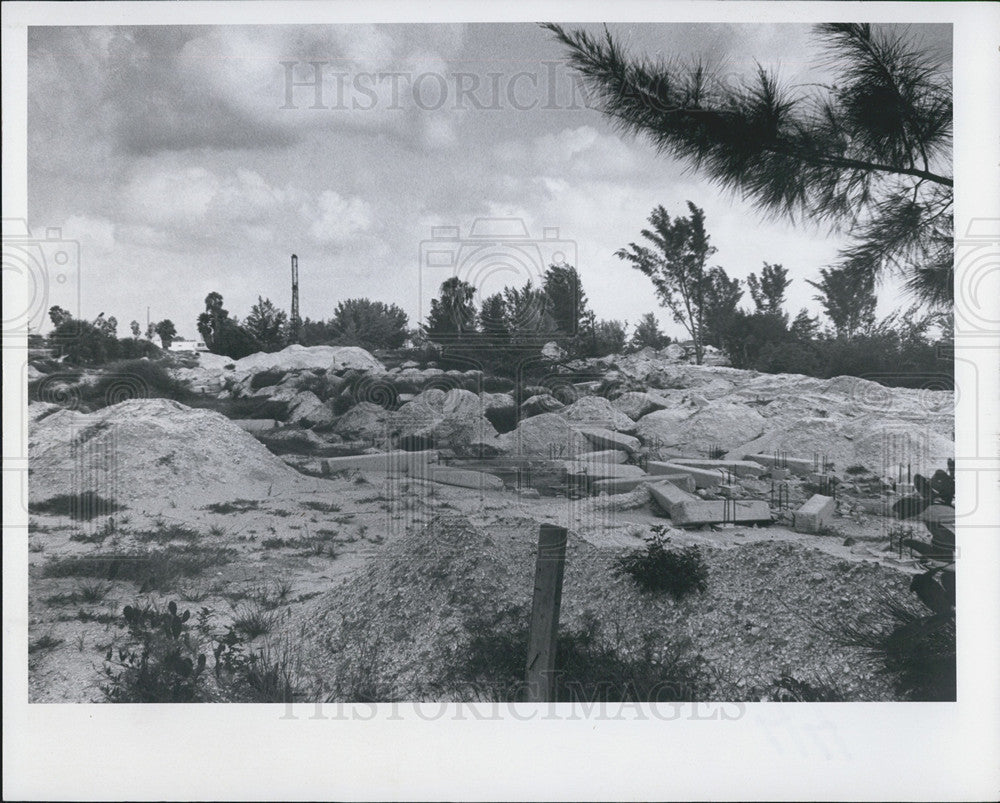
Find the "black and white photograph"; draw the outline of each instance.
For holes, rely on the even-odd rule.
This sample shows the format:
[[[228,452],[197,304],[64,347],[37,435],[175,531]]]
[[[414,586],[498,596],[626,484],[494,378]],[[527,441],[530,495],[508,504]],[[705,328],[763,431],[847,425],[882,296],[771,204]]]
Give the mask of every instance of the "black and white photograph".
[[[496,789],[417,783],[356,758],[363,786],[328,776],[323,785],[249,785],[250,796],[381,798],[600,797],[988,798],[998,790],[996,725],[998,476],[997,359],[1000,244],[996,147],[997,8],[982,4],[730,3],[595,8],[478,6],[420,15],[353,4],[4,4],[5,67],[18,60],[21,74],[4,82],[4,576],[21,584],[5,598],[5,699],[53,729],[64,710],[86,744],[86,716],[119,730],[103,751],[166,720],[158,739],[251,715],[262,736],[242,735],[244,760],[295,727],[337,745],[334,729],[392,724],[453,727],[475,718],[548,734]],[[653,744],[695,721],[755,743],[774,775],[742,788],[605,777],[605,786],[558,785],[543,757],[562,737],[530,716],[539,713]],[[776,765],[815,760],[827,770],[857,759],[853,786],[794,785]],[[152,781],[130,793],[85,785],[88,794],[170,795]],[[845,729],[904,758],[882,764]],[[899,730],[863,724],[884,714],[915,723]],[[571,761],[601,764],[596,743]],[[150,765],[182,756],[148,749]],[[812,722],[798,736],[786,716]],[[979,773],[958,774],[960,753]]]

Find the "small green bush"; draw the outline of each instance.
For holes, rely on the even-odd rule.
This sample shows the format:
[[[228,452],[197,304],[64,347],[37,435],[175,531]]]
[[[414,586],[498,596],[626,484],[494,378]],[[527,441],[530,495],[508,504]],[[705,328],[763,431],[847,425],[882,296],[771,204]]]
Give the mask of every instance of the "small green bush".
[[[203,679],[207,656],[200,651],[197,641],[186,626],[191,611],[179,614],[176,603],[171,601],[166,612],[153,606],[137,607],[125,606],[123,613],[124,623],[128,630],[127,644],[117,648],[109,647],[106,654],[104,671],[108,681],[101,689],[109,701],[120,703],[186,703],[207,701],[208,695]]]
[[[172,546],[146,551],[97,553],[86,556],[72,556],[51,559],[42,569],[43,577],[91,577],[107,580],[128,580],[142,584],[148,590],[167,590],[174,587],[179,580],[199,574],[207,568],[228,563],[236,553],[231,549],[198,547],[193,545],[181,546]]]
[[[241,513],[258,510],[260,504],[258,500],[236,499],[231,502],[213,503],[203,507],[207,511],[218,514],[226,515],[234,513]]]
[[[707,590],[707,568],[704,564],[698,547],[692,546],[680,549],[668,549],[669,538],[664,536],[662,528],[656,528],[647,541],[647,546],[622,557],[618,561],[618,569],[633,578],[643,590],[655,593],[669,592],[676,600],[696,591],[703,592]]]
[[[625,638],[615,627],[616,638],[608,638],[602,625],[592,614],[586,613],[579,627],[562,629],[558,636],[555,669],[554,696],[557,702],[611,702],[634,701],[676,702],[706,699],[708,689],[700,657],[692,652],[688,640],[674,641],[661,632],[648,631],[636,638]],[[526,607],[513,605],[491,614],[469,616],[464,622],[465,640],[454,653],[442,680],[442,687],[432,692],[454,699],[515,701],[523,696],[527,653],[529,612]]]
[[[111,513],[126,509],[113,500],[101,496],[93,491],[85,491],[74,494],[62,494],[37,502],[31,502],[29,506],[32,513],[67,516],[76,521],[88,521],[100,516],[106,516]]]
[[[89,389],[84,394],[84,401],[93,408],[105,407],[132,399],[155,398],[164,398],[184,401],[190,392],[186,383],[175,379],[162,363],[144,359],[115,361],[106,366],[104,372],[92,386],[81,386]]]

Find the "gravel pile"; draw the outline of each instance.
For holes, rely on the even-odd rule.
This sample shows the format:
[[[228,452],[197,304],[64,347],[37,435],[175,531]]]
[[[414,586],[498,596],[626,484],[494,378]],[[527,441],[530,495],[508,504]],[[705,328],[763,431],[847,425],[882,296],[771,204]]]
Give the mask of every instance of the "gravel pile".
[[[841,698],[852,701],[895,700],[891,683],[867,663],[859,650],[838,646],[835,633],[842,622],[889,625],[880,601],[887,595],[909,604],[908,576],[874,563],[853,563],[789,543],[757,543],[729,549],[702,548],[708,571],[708,591],[681,599],[641,592],[632,579],[616,571],[616,553],[596,548],[571,533],[567,549],[561,628],[577,629],[590,617],[596,617],[605,633],[635,644],[648,631],[668,632],[677,643],[689,638],[691,651],[701,655],[714,700],[759,700],[781,675],[832,688]],[[527,519],[504,519],[484,532],[457,516],[440,519],[388,546],[364,573],[317,599],[301,620],[307,671],[335,699],[348,688],[366,687],[374,699],[413,699],[414,690],[431,688],[443,670],[442,660],[468,637],[463,624],[470,617],[491,615],[511,606],[530,606],[538,523]]]
[[[299,476],[253,437],[218,412],[192,408],[170,399],[134,399],[87,414],[69,410],[42,410],[40,416],[29,415],[30,498],[35,502],[61,495],[91,491],[122,504],[161,505],[166,497],[190,504],[194,499],[266,496],[270,489]]]

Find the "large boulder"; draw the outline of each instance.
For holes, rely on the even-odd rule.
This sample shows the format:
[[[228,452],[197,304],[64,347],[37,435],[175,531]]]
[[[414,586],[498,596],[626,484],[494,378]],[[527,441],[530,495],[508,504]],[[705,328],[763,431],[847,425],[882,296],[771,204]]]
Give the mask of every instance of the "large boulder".
[[[498,432],[485,417],[483,401],[476,393],[462,389],[452,389],[446,393],[439,389],[433,388],[423,392],[400,408],[393,417],[393,425],[400,438],[408,442],[432,444],[436,448],[449,448],[462,456],[495,455],[504,452],[504,447],[497,442]]]
[[[513,396],[508,393],[496,393],[482,392],[481,397],[484,410],[501,409],[515,407],[515,402]]]
[[[393,414],[381,406],[371,402],[360,402],[338,418],[333,428],[335,433],[346,439],[361,440],[372,442],[381,442],[386,440],[392,428],[392,418]]]
[[[413,437],[426,439],[436,448],[449,448],[461,457],[486,457],[495,456],[504,452],[506,448],[498,439],[498,433],[489,421],[482,416],[457,416],[437,420],[430,425],[413,433]]]
[[[447,392],[442,404],[442,412],[445,417],[460,417],[481,416],[483,412],[483,405],[481,397],[470,391],[462,389],[454,389]]]
[[[331,424],[335,419],[331,409],[326,405],[316,395],[309,391],[305,391],[296,395],[289,405],[290,412],[287,421],[293,424],[300,424],[306,426],[313,426],[321,424]]]
[[[553,396],[547,393],[530,396],[520,406],[519,410],[522,417],[527,418],[538,415],[555,412],[563,409],[565,405]]]
[[[646,392],[630,391],[622,394],[615,399],[611,403],[614,408],[627,416],[633,421],[637,421],[649,413],[664,409],[670,406],[670,402],[665,398]]]
[[[596,396],[585,396],[559,412],[560,415],[577,425],[585,427],[596,427],[615,431],[630,432],[635,430],[635,422],[627,415],[614,408],[607,398]]]
[[[588,439],[572,424],[557,413],[545,413],[521,420],[517,429],[499,436],[499,441],[505,450],[511,453],[552,459],[559,458],[568,459],[584,452],[592,451],[594,447]]]
[[[716,447],[728,451],[759,436],[765,429],[766,421],[756,410],[745,405],[726,402],[715,402],[692,412],[691,408],[670,408],[650,413],[637,422],[637,434],[643,444],[654,450],[680,450],[698,454],[707,454],[711,448]]]
[[[266,370],[278,369],[287,371],[296,370],[323,369],[335,372],[351,369],[377,373],[385,373],[385,367],[365,349],[349,346],[304,346],[293,344],[277,352],[259,352],[235,361],[235,373],[239,375],[259,373]]]

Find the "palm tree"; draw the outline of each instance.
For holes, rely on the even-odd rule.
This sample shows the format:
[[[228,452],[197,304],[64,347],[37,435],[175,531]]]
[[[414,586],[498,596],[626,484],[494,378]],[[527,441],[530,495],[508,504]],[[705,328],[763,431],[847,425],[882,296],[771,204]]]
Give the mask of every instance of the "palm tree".
[[[903,38],[867,24],[830,23],[814,27],[837,83],[810,89],[784,87],[763,68],[734,88],[715,81],[702,64],[686,67],[628,57],[606,29],[604,38],[545,24],[569,50],[569,64],[580,73],[600,109],[622,132],[648,137],[660,152],[683,160],[721,186],[754,201],[768,213],[818,221],[851,231],[852,243],[841,252],[838,267],[862,280],[896,270],[921,301],[941,307],[952,299],[953,245],[951,154],[952,102],[950,78],[930,56],[920,52]]]

